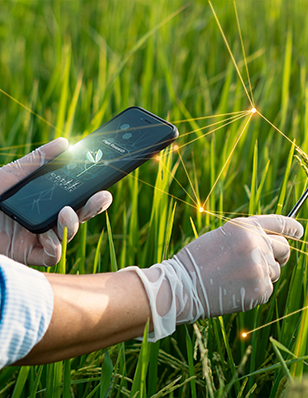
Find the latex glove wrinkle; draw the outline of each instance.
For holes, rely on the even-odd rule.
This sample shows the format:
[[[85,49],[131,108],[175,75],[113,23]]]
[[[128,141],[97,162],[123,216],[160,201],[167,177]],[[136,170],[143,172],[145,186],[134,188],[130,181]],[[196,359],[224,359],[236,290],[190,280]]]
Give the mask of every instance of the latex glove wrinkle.
[[[153,341],[168,335],[174,331],[177,324],[186,323],[191,323],[200,318],[217,316],[250,310],[260,304],[267,302],[273,291],[273,284],[280,277],[280,267],[286,263],[290,255],[290,248],[286,238],[299,239],[303,233],[303,227],[294,219],[277,215],[265,215],[234,219],[217,229],[201,236],[186,246],[177,254],[173,258],[153,266],[148,269],[140,269],[136,267],[129,267],[125,270],[137,272],[145,287],[148,296],[151,309],[154,327]]]

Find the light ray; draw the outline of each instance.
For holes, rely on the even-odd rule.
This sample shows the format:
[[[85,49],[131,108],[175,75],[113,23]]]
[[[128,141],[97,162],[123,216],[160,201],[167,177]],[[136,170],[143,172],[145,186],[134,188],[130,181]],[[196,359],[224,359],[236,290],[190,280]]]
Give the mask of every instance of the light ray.
[[[189,135],[206,129],[228,121],[233,121],[238,120],[238,119],[251,113],[251,110],[247,110],[249,111],[244,111],[236,115],[234,115],[228,118],[221,120],[215,122],[205,126],[199,128],[188,132],[183,134],[181,134],[179,138],[181,138]]]
[[[272,321],[260,326],[249,331],[245,331],[242,335],[243,338],[246,338],[248,334],[250,334],[256,331],[266,327],[279,321],[286,318],[291,316],[295,314],[305,310],[308,309],[308,306],[306,306],[293,312],[285,315]]]
[[[268,123],[275,129],[286,139],[293,145],[297,148],[299,148],[299,146],[297,145],[286,135],[277,127],[265,117],[262,113],[257,110],[258,115],[259,115]]]
[[[169,123],[175,124],[192,121],[199,120],[209,119],[214,118],[221,117],[225,116],[236,115],[247,112],[247,110],[242,110],[244,111],[239,111],[226,113],[222,114],[210,115],[199,117],[186,119],[174,121],[172,121]]]
[[[13,145],[8,147],[4,147],[0,148],[0,155],[2,155],[2,151],[7,150],[15,149],[20,148],[24,148],[29,145],[28,143],[26,144]],[[43,145],[48,143],[50,141],[40,141],[42,142],[31,143],[31,146],[37,146]]]
[[[195,190],[190,177],[184,162],[178,148],[177,152],[179,156],[181,162],[187,177],[192,190],[195,196],[197,203],[198,208],[199,206],[199,212],[200,210],[200,200],[198,198]]]
[[[21,106],[26,110],[34,115],[39,119],[48,125],[53,128],[57,131],[63,134],[63,131],[58,128],[47,120],[38,114],[22,103],[16,99],[0,88],[0,92],[2,93]]]
[[[242,221],[238,219],[231,218],[223,216],[220,216],[214,212],[207,210],[203,208],[203,211],[207,214],[211,216],[215,217],[221,220],[229,223],[237,227],[260,236],[264,237],[264,231],[268,234],[284,237],[287,239],[294,240],[299,243],[303,244],[308,244],[308,242],[300,239],[293,239],[290,237],[281,233],[264,228],[254,228],[256,229],[254,230],[251,229],[251,225],[244,221]],[[278,244],[286,247],[290,247],[290,249],[303,254],[308,256],[308,252],[305,251],[289,245],[288,243],[284,243],[275,239],[274,237],[270,237],[272,241],[278,243]],[[258,229],[261,231],[259,232],[258,233]]]
[[[232,149],[231,150],[229,155],[221,170],[216,179],[207,197],[202,206],[204,208],[209,199],[209,198],[216,186],[222,174],[229,162],[240,139],[242,136],[251,119],[253,114],[251,113],[241,132],[238,137]]]
[[[192,197],[182,185],[175,176],[174,173],[172,173],[164,163],[161,159],[161,163],[169,173],[172,177],[179,185],[192,201],[195,205],[196,206],[198,206],[198,203],[196,202],[195,201]]]
[[[210,6],[222,36],[229,53],[238,75],[240,79],[248,99],[252,107],[254,107],[254,105],[251,99],[247,89],[240,72],[232,52],[224,33],[219,21],[216,13],[210,0],[208,0]]]
[[[165,194],[166,194],[171,197],[195,209],[197,209],[197,207],[188,202],[173,195],[170,192],[166,191],[163,190],[151,184],[146,181],[142,180],[131,173],[126,173],[126,172],[115,167],[110,164],[108,165],[117,170],[122,172],[131,178],[133,178],[146,185],[153,188],[153,189]]]
[[[233,1],[236,18],[238,30],[240,38],[243,55],[246,71],[249,85],[250,93],[253,105],[255,103],[254,100],[252,88],[250,79],[247,61],[245,52],[244,43],[242,37],[239,19],[237,11],[237,9],[235,1]]]
[[[211,134],[212,134],[220,129],[221,129],[234,122],[237,121],[251,113],[250,111],[249,111],[244,114],[235,118],[228,122],[206,133],[205,133],[201,136],[197,137],[190,141],[186,143],[179,146],[179,150],[180,149],[198,140]],[[172,149],[170,150],[165,152],[163,156],[166,156]],[[185,135],[190,134],[195,132],[196,131],[191,131],[193,132],[190,132],[181,136],[182,137]],[[210,126],[205,126],[207,127],[201,128],[204,129]]]

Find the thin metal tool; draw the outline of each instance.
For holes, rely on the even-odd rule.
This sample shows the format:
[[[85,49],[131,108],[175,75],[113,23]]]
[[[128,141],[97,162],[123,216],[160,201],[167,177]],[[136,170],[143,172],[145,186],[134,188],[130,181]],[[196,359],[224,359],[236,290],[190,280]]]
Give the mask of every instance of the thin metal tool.
[[[308,197],[308,187],[301,196],[297,202],[288,215],[288,217],[294,218],[296,217],[298,213],[305,201]]]

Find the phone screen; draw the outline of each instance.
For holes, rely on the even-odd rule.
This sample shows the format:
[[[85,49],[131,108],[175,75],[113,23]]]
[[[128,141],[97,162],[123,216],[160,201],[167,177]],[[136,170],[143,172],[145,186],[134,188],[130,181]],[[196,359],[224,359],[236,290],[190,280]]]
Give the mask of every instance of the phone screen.
[[[40,229],[48,229],[54,225],[57,214],[64,206],[69,205],[76,209],[85,203],[87,198],[99,189],[105,189],[147,160],[151,154],[156,152],[169,144],[177,135],[177,130],[171,125],[138,107],[133,107],[126,110],[73,146],[68,150],[43,167],[2,196],[1,201],[1,209],[18,221],[23,221],[31,231],[31,226],[41,225]]]

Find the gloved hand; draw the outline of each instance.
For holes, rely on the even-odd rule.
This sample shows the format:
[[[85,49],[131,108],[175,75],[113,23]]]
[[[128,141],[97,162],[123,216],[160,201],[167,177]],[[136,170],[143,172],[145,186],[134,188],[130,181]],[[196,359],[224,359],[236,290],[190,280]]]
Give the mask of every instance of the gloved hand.
[[[59,260],[61,256],[61,244],[64,228],[67,227],[68,242],[74,237],[78,230],[79,224],[91,218],[107,209],[112,202],[112,195],[107,191],[102,191],[93,195],[81,209],[76,213],[72,208],[67,206],[62,209],[58,216],[58,222],[56,227],[44,233],[37,235],[30,232],[0,211],[0,254],[3,254],[17,261],[25,264],[50,266],[56,264]],[[26,156],[18,160],[0,168],[0,195],[43,165],[66,150],[68,146],[67,140],[63,138],[59,138],[43,146],[42,146]]]
[[[192,323],[200,318],[217,316],[249,310],[260,304],[267,302],[273,291],[273,283],[279,279],[281,267],[288,261],[290,254],[290,247],[284,236],[299,240],[303,233],[303,227],[295,219],[277,215],[264,215],[245,218],[239,218],[231,220],[221,227],[203,235],[183,248],[180,252],[171,259],[162,262],[147,269],[140,269],[136,267],[127,267],[123,271],[136,271],[143,283],[149,300],[154,327],[154,335],[150,336],[153,342],[170,334],[174,331],[177,324]]]

